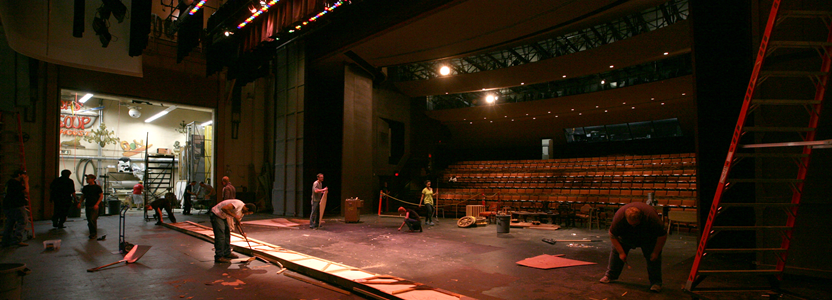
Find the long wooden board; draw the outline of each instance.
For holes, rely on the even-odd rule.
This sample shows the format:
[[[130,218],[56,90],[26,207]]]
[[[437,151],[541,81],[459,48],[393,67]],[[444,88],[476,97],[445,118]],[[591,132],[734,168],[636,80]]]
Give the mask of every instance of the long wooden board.
[[[319,207],[319,219],[318,226],[320,227],[323,218],[326,205],[327,195],[328,195],[328,191],[325,191],[322,196]]]

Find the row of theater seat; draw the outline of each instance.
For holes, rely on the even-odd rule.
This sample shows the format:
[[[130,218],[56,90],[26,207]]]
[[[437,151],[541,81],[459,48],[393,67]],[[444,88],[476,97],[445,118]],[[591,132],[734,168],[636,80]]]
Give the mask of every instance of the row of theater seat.
[[[486,170],[494,171],[505,170],[521,170],[525,169],[546,170],[577,169],[617,169],[621,168],[625,169],[634,168],[669,168],[691,166],[695,166],[695,159],[693,153],[685,153],[681,154],[648,155],[642,156],[617,156],[561,159],[537,160],[499,161],[468,161],[462,162],[449,166],[449,171],[463,171]]]
[[[619,156],[540,160],[502,161],[465,161],[450,166],[444,173],[442,186],[439,192],[439,203],[446,211],[455,210],[464,212],[465,204],[483,204],[492,207],[509,207],[513,210],[524,211],[548,211],[561,204],[578,207],[589,204],[598,209],[612,209],[631,202],[645,202],[648,193],[653,193],[657,204],[674,209],[696,209],[696,186],[695,159],[693,153],[674,154],[635,156]]]

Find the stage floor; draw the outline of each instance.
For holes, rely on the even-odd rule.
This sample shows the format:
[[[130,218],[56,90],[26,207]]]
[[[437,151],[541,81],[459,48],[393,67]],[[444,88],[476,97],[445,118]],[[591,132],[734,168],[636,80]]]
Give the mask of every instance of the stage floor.
[[[609,284],[597,282],[604,275],[611,246],[606,230],[579,228],[544,230],[511,228],[509,233],[498,234],[496,225],[474,228],[458,228],[454,219],[440,219],[435,226],[426,226],[424,232],[396,231],[402,219],[362,215],[360,223],[344,223],[342,217],[325,218],[323,229],[311,230],[305,225],[296,229],[249,225],[245,230],[251,237],[295,251],[356,267],[373,273],[393,275],[477,299],[670,299],[690,298],[680,290],[687,278],[696,249],[696,233],[681,232],[670,235],[663,256],[664,289],[660,294],[650,293],[644,258],[639,250],[632,251],[629,262],[633,269],[625,269],[619,281]],[[37,239],[28,241],[31,246],[0,249],[0,263],[25,263],[33,272],[23,277],[22,293],[24,299],[245,299],[257,297],[267,299],[364,299],[356,294],[346,295],[281,275],[276,275],[277,267],[256,261],[246,266],[213,263],[213,244],[141,219],[140,212],[134,210],[128,213],[126,241],[134,244],[151,245],[152,249],[133,265],[120,264],[94,273],[85,272],[90,268],[118,261],[121,257],[111,252],[118,250],[118,216],[104,216],[99,219],[99,236],[106,234],[106,241],[87,240],[86,220],[76,218],[63,229],[52,229],[50,221],[36,221]],[[541,255],[565,254],[564,258],[596,263],[589,265],[545,270],[517,265],[517,261]],[[826,298],[832,290],[825,281],[812,278],[793,278],[785,282],[785,287],[813,298]],[[600,239],[602,242],[550,244],[543,242],[543,238],[554,239]],[[177,212],[177,218],[211,226],[206,214],[183,216]],[[44,252],[43,240],[62,239],[61,250]],[[271,219],[279,216],[256,214],[244,220]]]

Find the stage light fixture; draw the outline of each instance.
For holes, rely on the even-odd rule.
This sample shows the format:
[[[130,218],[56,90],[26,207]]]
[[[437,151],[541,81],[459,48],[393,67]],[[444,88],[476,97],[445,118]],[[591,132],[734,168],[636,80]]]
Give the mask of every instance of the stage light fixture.
[[[94,96],[93,94],[89,93],[88,93],[82,97],[82,98],[77,101],[82,104],[83,104],[88,101],[88,100]]]
[[[496,100],[494,95],[487,95],[486,98],[486,102],[489,103],[494,103],[495,101]]]
[[[144,121],[146,123],[150,123],[174,110],[178,107],[176,106],[171,106],[153,116]]]
[[[449,75],[451,71],[450,68],[446,66],[442,66],[440,69],[440,74],[444,76],[445,76]]]
[[[224,34],[227,38],[228,37],[234,34],[233,32],[229,31],[225,31]]]

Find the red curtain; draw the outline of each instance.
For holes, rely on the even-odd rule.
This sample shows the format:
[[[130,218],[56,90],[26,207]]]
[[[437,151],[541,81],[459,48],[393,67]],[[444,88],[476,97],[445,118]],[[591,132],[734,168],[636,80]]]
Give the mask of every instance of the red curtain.
[[[241,46],[243,52],[247,52],[255,48],[262,42],[271,40],[269,37],[291,25],[298,22],[307,20],[316,14],[324,10],[326,1],[324,0],[282,0],[273,6],[266,12],[255,19],[253,23],[248,25],[249,29]]]

